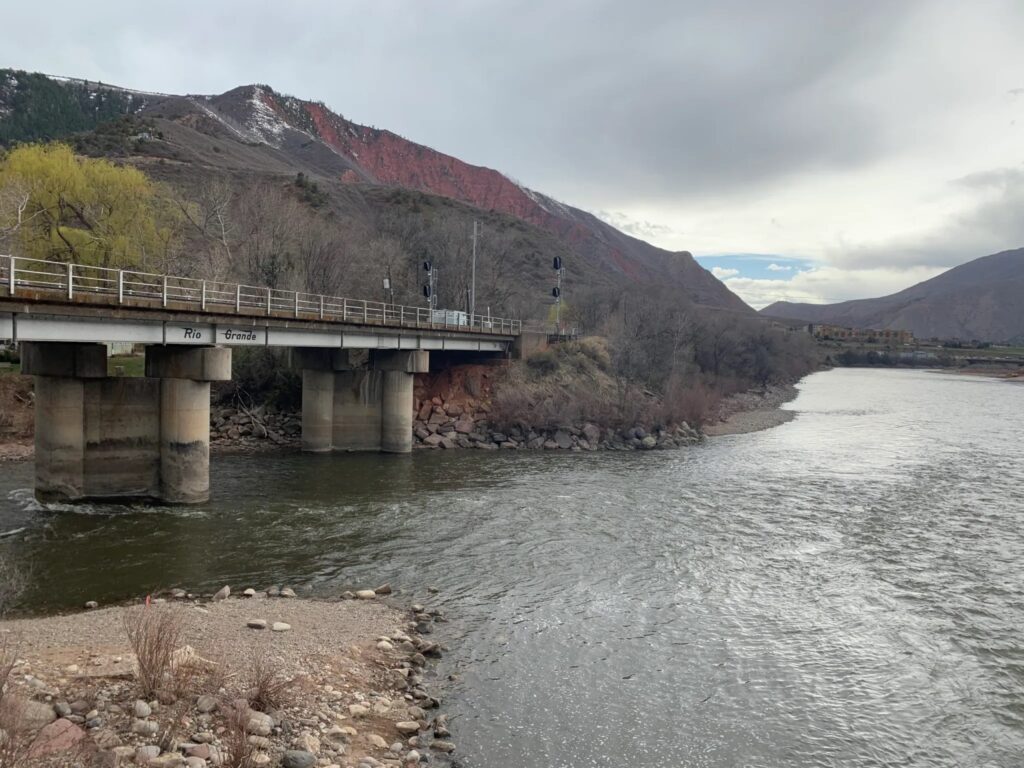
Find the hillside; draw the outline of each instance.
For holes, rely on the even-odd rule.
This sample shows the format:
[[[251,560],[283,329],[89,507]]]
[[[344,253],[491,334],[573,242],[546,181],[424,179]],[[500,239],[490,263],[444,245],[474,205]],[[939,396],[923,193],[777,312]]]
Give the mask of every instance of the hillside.
[[[184,189],[194,189],[216,177],[236,183],[240,177],[295,178],[299,172],[323,189],[333,212],[356,229],[379,230],[382,216],[394,226],[396,217],[422,216],[423,206],[442,211],[455,225],[468,227],[482,213],[514,241],[504,279],[516,281],[515,293],[536,297],[519,303],[518,311],[543,316],[552,256],[563,256],[572,286],[585,289],[658,284],[678,289],[681,298],[699,304],[753,314],[747,306],[685,252],[672,253],[622,233],[591,214],[524,187],[494,170],[468,164],[387,131],[355,124],[318,103],[281,95],[265,85],[243,86],[216,96],[181,96],[136,92],[101,84],[0,70],[0,144],[63,137],[89,128],[106,135],[84,141],[79,150],[118,157]],[[112,132],[105,120],[122,115],[122,131]],[[403,190],[401,195],[388,194],[384,189]],[[457,291],[449,301],[458,302]]]
[[[823,305],[777,302],[760,311],[763,315],[803,321],[865,328],[910,330],[917,338],[930,338],[1018,342],[1024,338],[1024,247],[976,259],[890,296]]]

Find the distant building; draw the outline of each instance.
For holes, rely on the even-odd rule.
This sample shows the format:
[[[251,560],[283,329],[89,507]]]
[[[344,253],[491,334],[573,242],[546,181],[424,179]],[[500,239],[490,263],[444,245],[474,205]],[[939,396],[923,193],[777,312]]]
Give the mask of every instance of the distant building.
[[[817,339],[864,343],[914,344],[914,337],[910,331],[893,329],[867,329],[851,328],[827,324],[812,324],[807,327],[808,332]]]

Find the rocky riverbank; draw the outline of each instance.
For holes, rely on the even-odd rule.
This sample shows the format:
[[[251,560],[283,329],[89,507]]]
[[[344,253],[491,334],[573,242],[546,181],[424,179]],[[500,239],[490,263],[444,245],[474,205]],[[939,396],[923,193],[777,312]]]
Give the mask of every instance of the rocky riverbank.
[[[778,426],[796,418],[796,411],[782,410],[782,405],[796,398],[798,391],[794,384],[771,386],[760,392],[749,392],[739,393],[724,399],[718,409],[716,422],[706,425],[703,430],[706,435],[710,437],[756,432]]]
[[[18,768],[80,765],[110,768],[131,764],[153,768],[258,768],[277,764],[289,768],[356,768],[403,767],[443,758],[455,750],[436,692],[427,690],[433,659],[441,654],[440,645],[424,638],[444,616],[419,604],[404,612],[377,598],[391,591],[386,585],[375,590],[362,590],[332,601],[297,598],[291,589],[245,590],[238,599],[225,587],[211,599],[195,597],[180,589],[144,605],[111,607],[56,617],[0,621],[0,685],[0,738],[0,766]]]

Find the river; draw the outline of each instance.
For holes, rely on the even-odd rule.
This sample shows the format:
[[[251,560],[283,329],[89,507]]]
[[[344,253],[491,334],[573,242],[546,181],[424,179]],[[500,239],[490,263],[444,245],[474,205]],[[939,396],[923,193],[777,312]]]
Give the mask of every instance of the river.
[[[451,620],[438,634],[451,649],[439,672],[458,675],[445,691],[460,763],[471,768],[625,766],[1018,766],[1024,748],[1024,386],[1003,381],[911,371],[842,369],[812,375],[801,383],[794,421],[763,433],[715,438],[693,449],[648,453],[423,452],[410,457],[269,455],[217,457],[211,467],[215,500],[196,508],[150,509],[103,506],[43,511],[31,500],[31,465],[0,466],[0,531],[26,528],[0,544],[32,567],[26,605],[38,611],[121,599],[161,587],[309,585],[320,595],[390,581],[403,595],[439,606]]]

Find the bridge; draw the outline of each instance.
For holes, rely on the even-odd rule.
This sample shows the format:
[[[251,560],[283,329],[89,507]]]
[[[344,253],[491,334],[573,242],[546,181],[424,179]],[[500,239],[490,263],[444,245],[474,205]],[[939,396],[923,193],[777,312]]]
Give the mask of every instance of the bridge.
[[[201,279],[0,255],[0,337],[21,344],[23,373],[35,376],[36,408],[35,451],[36,497],[45,502],[107,499],[149,499],[171,503],[199,503],[209,498],[209,419],[211,382],[231,379],[231,349],[256,346],[291,348],[293,366],[302,370],[302,445],[305,452],[378,451],[403,454],[412,451],[413,375],[429,371],[432,351],[442,362],[468,355],[507,356],[520,347],[523,331],[520,320],[477,315]],[[145,344],[145,378],[107,377],[106,342]]]

